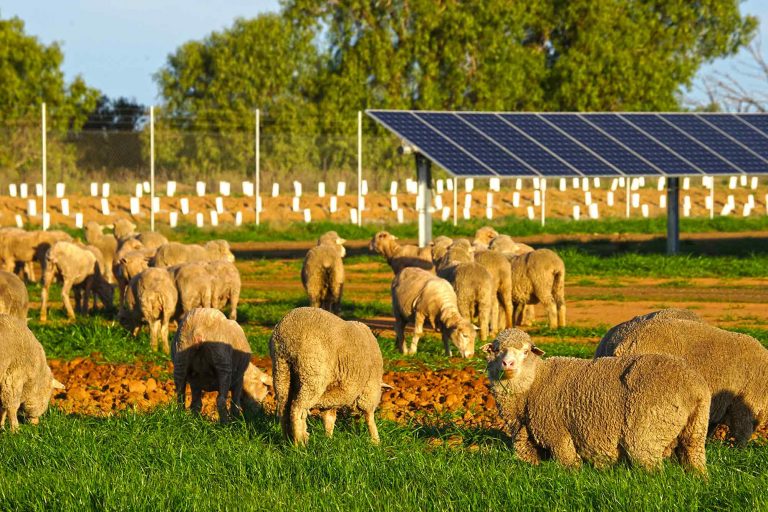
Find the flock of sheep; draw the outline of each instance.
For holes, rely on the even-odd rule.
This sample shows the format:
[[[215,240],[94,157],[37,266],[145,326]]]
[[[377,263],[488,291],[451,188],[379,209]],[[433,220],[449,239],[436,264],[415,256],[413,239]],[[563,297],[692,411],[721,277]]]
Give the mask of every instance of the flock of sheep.
[[[397,349],[404,354],[415,354],[426,322],[441,334],[447,356],[454,346],[465,359],[474,356],[476,338],[493,341],[483,346],[490,389],[514,440],[516,456],[533,464],[550,457],[572,468],[586,461],[600,468],[623,459],[650,469],[674,455],[685,467],[706,474],[705,440],[718,424],[726,424],[739,445],[747,442],[757,427],[768,424],[768,351],[754,338],[709,326],[689,310],[668,309],[635,318],[611,329],[602,340],[593,360],[560,357],[542,358],[543,353],[518,326],[532,324],[535,303],[543,304],[551,327],[565,326],[564,263],[554,252],[517,243],[489,227],[479,229],[473,241],[439,237],[427,248],[399,244],[396,237],[382,230],[371,239],[370,249],[384,256],[394,272],[391,290]],[[135,334],[143,322],[149,325],[152,348],[171,352],[178,402],[184,406],[187,383],[192,392],[191,409],[200,412],[202,391],[216,391],[219,417],[222,422],[241,414],[244,406],[261,403],[272,384],[283,434],[295,444],[307,444],[307,417],[312,409],[320,409],[326,434],[332,435],[337,411],[345,407],[363,414],[373,442],[380,442],[374,416],[384,390],[382,353],[375,336],[365,324],[340,318],[344,278],[345,240],[328,231],[306,255],[300,276],[311,305],[289,311],[274,328],[269,345],[272,362],[272,379],[252,364],[250,344],[235,317],[242,282],[227,241],[217,240],[202,246],[170,242],[155,233],[134,233],[135,225],[123,220],[113,226],[115,235],[103,234],[101,225],[90,223],[85,230],[86,245],[61,232],[28,232],[13,228],[0,230],[0,426],[9,417],[12,431],[18,428],[18,409],[33,424],[46,410],[52,391],[63,387],[50,372],[42,347],[26,325],[28,298],[25,284],[16,274],[35,280],[33,261],[42,267],[42,322],[46,319],[48,289],[55,278],[61,279],[64,305],[70,318],[75,318],[68,291],[73,290],[77,309],[84,314],[97,298],[111,311],[115,285],[120,291],[119,322]],[[172,347],[168,344],[169,326],[174,320],[178,326]],[[405,344],[405,325],[411,321],[415,328],[410,342]],[[228,317],[219,310],[230,306]]]

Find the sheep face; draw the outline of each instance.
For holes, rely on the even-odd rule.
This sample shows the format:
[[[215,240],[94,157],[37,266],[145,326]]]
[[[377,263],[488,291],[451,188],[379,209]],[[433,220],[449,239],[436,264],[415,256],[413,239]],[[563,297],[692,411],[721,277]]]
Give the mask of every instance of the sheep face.
[[[243,386],[244,394],[252,399],[257,403],[261,403],[267,395],[272,384],[271,378],[265,373],[252,364],[249,364],[244,374],[243,381]]]
[[[397,237],[385,231],[381,231],[376,233],[369,244],[369,250],[377,253],[382,254],[385,247],[387,247],[395,241]]]
[[[27,418],[32,419],[40,418],[47,410],[51,396],[57,390],[62,390],[66,387],[53,377],[48,369],[48,376],[42,380],[47,383],[41,386],[37,386],[31,394],[25,398],[23,405],[24,412]]]
[[[446,333],[450,341],[459,351],[463,358],[470,358],[474,355],[476,336],[476,329],[469,320],[462,319],[456,326],[450,329]]]
[[[538,357],[545,353],[533,344],[529,336],[523,331],[516,329],[506,329],[500,333],[492,343],[484,345],[481,350],[486,353],[488,377],[492,380],[516,380],[528,369],[534,365]]]
[[[487,246],[493,239],[499,236],[498,232],[493,228],[489,226],[484,226],[477,230],[475,234],[475,241],[483,244]]]

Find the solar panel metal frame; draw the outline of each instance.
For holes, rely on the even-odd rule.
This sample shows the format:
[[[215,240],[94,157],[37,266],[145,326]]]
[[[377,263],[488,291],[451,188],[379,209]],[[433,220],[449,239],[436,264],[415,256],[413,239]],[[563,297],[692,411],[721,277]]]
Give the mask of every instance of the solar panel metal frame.
[[[482,112],[460,111],[427,111],[368,109],[366,114],[403,140],[417,148],[427,158],[443,168],[451,175],[463,177],[497,177],[522,178],[617,177],[661,176],[670,177],[702,175],[768,174],[768,154],[753,148],[743,136],[750,135],[757,137],[763,148],[768,140],[768,114],[752,113],[747,114],[655,112],[616,112],[594,113],[570,112]],[[548,154],[575,172],[571,173],[544,172],[516,153],[515,148],[506,146],[463,117],[468,116],[494,116],[513,128]],[[646,173],[626,172],[590,144],[586,144],[577,137],[547,118],[562,116],[571,116],[585,122],[599,131],[624,151],[630,153],[641,160],[656,172]],[[574,144],[578,145],[585,154],[600,161],[615,172],[590,172],[557,152],[557,148],[548,147],[547,141],[539,140],[522,128],[504,118],[503,115],[528,116],[544,123]],[[446,159],[445,155],[440,156],[412,140],[413,135],[403,129],[399,129],[382,119],[388,113],[409,114],[413,119],[432,132],[432,136],[439,137],[439,144],[447,143],[462,155],[478,163],[483,172],[457,172]],[[458,123],[463,123],[462,130],[468,127],[476,132],[481,142],[474,147],[485,145],[493,151],[498,159],[502,154],[531,172],[503,172],[484,161],[482,155],[475,154],[466,147],[423,118],[419,114],[439,114],[449,119],[452,115]],[[656,146],[661,148],[674,158],[686,163],[692,172],[670,171],[653,162],[629,146],[609,130],[598,126],[590,116],[611,116],[624,123]],[[666,116],[688,116],[704,122],[728,140],[755,157],[765,163],[765,170],[750,172],[728,158],[728,153],[724,153],[698,139],[695,134],[678,126]],[[669,127],[669,131],[679,135],[681,143],[698,145],[703,153],[724,162],[722,171],[705,171],[666,143],[666,137],[657,137],[631,122],[632,116],[652,116],[644,119],[657,119]],[[741,124],[739,134],[729,132],[722,121],[723,117],[737,119]],[[763,116],[760,123],[749,122],[752,116]],[[719,115],[720,123],[713,117]],[[707,116],[713,116],[712,120],[707,120]],[[746,126],[752,131],[744,131]]]

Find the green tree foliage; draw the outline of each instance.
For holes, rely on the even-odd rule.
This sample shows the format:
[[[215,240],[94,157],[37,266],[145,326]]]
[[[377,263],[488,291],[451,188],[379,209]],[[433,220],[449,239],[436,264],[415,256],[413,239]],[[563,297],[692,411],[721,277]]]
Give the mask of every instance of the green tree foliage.
[[[67,85],[61,70],[63,55],[58,44],[44,45],[35,37],[24,34],[24,22],[17,18],[0,19],[0,117],[3,121],[4,144],[0,145],[0,169],[6,169],[9,180],[21,177],[39,166],[40,144],[40,104],[46,102],[48,112],[48,128],[53,135],[62,135],[71,130],[79,130],[96,104],[99,96],[98,91],[87,86],[79,76]],[[74,153],[53,137],[48,146],[49,165],[62,168],[74,166]]]

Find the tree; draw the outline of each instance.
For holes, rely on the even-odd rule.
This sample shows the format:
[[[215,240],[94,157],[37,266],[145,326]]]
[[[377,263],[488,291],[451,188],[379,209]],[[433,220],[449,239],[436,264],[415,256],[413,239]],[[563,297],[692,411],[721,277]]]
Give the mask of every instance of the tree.
[[[139,127],[139,123],[147,114],[147,107],[136,102],[136,100],[123,97],[112,99],[103,94],[98,100],[96,105],[93,111],[89,113],[88,117],[82,128],[84,130],[125,131],[134,131]]]
[[[55,137],[71,130],[79,130],[96,104],[99,95],[98,91],[87,86],[79,75],[70,83],[66,84],[61,67],[63,55],[57,43],[45,46],[34,37],[24,34],[24,24],[18,17],[5,20],[0,19],[0,102],[0,116],[3,120],[6,144],[0,145],[0,169],[6,169],[11,180],[39,167],[40,141],[40,107],[43,102],[47,104],[49,130],[53,136],[47,149],[50,165],[70,168],[74,161],[72,152]]]

